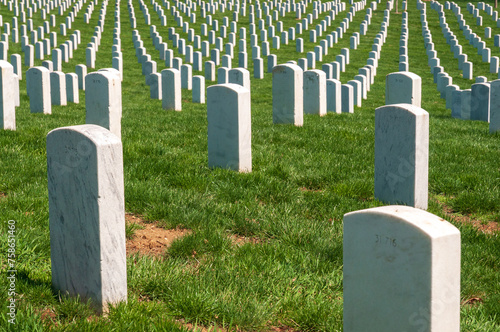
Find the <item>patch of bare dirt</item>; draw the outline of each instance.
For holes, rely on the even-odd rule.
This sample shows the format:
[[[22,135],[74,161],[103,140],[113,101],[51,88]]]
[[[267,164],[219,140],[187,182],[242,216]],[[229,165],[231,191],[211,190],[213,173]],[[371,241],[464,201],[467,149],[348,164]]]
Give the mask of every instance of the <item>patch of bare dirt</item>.
[[[500,233],[500,223],[494,221],[490,221],[486,222],[478,220],[472,218],[468,215],[460,215],[454,212],[452,208],[447,205],[443,203],[438,201],[448,219],[456,221],[462,223],[470,224],[482,232],[486,234],[491,234]]]
[[[255,237],[247,237],[239,235],[232,234],[230,237],[231,241],[232,241],[233,245],[241,246],[247,243],[258,244],[262,243],[262,242],[259,238]]]
[[[270,330],[272,332],[298,332],[299,330],[293,328],[288,326],[281,326],[277,327],[271,327]]]
[[[127,240],[126,245],[126,251],[128,255],[138,253],[141,255],[162,256],[164,253],[174,240],[183,236],[190,234],[192,230],[176,228],[178,229],[166,229],[158,227],[156,223],[146,223],[140,216],[126,213],[126,223],[134,223],[139,225],[143,228],[135,230],[133,238],[131,240]]]
[[[40,315],[42,321],[46,327],[51,326],[51,327],[59,325],[57,323],[57,315],[52,308],[48,307],[40,311],[36,310]]]
[[[7,194],[3,192],[0,192],[0,199],[6,198],[7,196]]]
[[[479,297],[475,297],[462,301],[461,305],[478,305],[478,304],[483,302],[483,299]]]
[[[221,327],[217,326],[203,327],[205,326],[198,326],[191,323],[186,323],[183,319],[177,321],[184,327],[187,328],[193,332],[227,332],[227,330]],[[233,331],[239,331],[237,330],[230,330]]]

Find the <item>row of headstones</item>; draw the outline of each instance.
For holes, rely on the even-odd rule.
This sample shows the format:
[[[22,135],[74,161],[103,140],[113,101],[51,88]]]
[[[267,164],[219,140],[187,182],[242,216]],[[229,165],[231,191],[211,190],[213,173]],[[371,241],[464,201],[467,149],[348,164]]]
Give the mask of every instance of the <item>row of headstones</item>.
[[[112,68],[105,68],[87,75],[85,66],[80,65],[81,88],[85,91],[86,123],[101,125],[111,131],[117,136],[121,138],[121,126],[122,102],[120,73]],[[46,67],[31,67],[26,73],[27,91],[30,102],[30,113],[52,114],[52,105],[65,105],[69,102],[79,103],[79,76],[75,73],[50,72]],[[0,101],[2,125],[2,129],[15,130],[15,106],[19,106],[19,84],[11,64],[0,60],[0,66],[2,70],[0,79],[2,94]]]
[[[115,5],[114,18],[112,50],[112,67],[119,71],[121,80],[123,80],[123,55],[121,51],[121,36],[120,7],[120,1],[116,1]],[[101,26],[97,25],[95,28],[94,36],[92,38],[91,42],[87,44],[86,55],[86,65],[91,68],[95,68],[96,54],[100,43],[101,35]],[[105,16],[105,7],[104,10],[104,14],[102,14],[102,25],[103,27]]]
[[[46,21],[37,30],[33,30],[33,24],[32,20],[28,20],[28,25],[21,25],[21,44],[22,50],[25,54],[25,65],[31,68],[34,64],[34,58],[44,60],[44,55],[50,54],[50,48],[57,46],[57,34],[54,32],[50,32],[50,25],[55,26],[55,17],[53,14],[50,19],[50,24]],[[75,30],[68,40],[52,51],[52,61],[56,69],[60,71],[61,61],[68,62],[73,56],[73,52],[81,42],[80,31]],[[104,1],[97,27],[94,35],[90,44],[98,46],[101,32],[104,26],[104,18],[107,1]],[[71,25],[75,18],[83,3],[81,1],[75,4],[74,10],[66,18],[66,23],[61,24],[61,35],[66,36],[66,26],[71,30]],[[17,35],[17,29],[13,29],[12,38],[14,42],[18,42]],[[17,17],[13,17],[13,26],[17,26]],[[31,31],[31,45],[26,33]],[[50,34],[50,38],[44,38],[45,33]],[[5,29],[8,31],[11,29]]]
[[[193,54],[193,47],[189,45],[187,47],[185,40],[180,38],[171,27],[169,30],[169,39],[173,40],[174,47],[178,48],[180,54],[185,54],[187,62],[193,63],[196,70],[201,70],[201,56],[208,56],[210,43],[216,44],[216,49],[210,51],[210,55],[213,61],[219,63],[219,58],[218,53],[223,49],[223,37],[215,38],[215,33],[212,29],[209,34],[209,42],[200,43],[201,37],[194,34],[194,30],[187,27],[185,23],[183,28],[184,32],[188,32],[188,40],[194,42],[194,47],[202,49],[201,55],[198,53]],[[167,67],[171,67],[173,53],[168,51],[166,44],[162,42],[161,37],[156,31],[155,27],[151,26],[154,31],[151,31],[154,45],[160,51],[160,59],[165,58]],[[229,42],[225,46],[227,55],[231,58],[233,57],[233,46],[237,40],[235,34],[236,26],[235,22],[232,22],[232,31],[229,35]],[[252,59],[259,58],[260,52],[260,48],[257,44],[257,35],[251,34],[252,48]],[[240,36],[244,41],[240,40],[240,50],[243,46],[243,52],[246,53],[246,43],[244,40],[246,33],[246,28],[240,28]],[[270,54],[268,41],[263,41],[262,46],[262,52],[265,56]],[[247,67],[248,55],[240,53],[239,58],[245,69]],[[295,40],[295,28],[290,28],[290,34]],[[202,35],[204,30],[206,35],[206,24],[202,24]],[[279,48],[279,42],[275,42],[273,46]],[[227,63],[229,59],[222,59]],[[140,48],[142,44],[139,40],[136,42],[141,43]],[[251,24],[251,31],[253,24]]]
[[[470,14],[472,14],[476,20],[476,25],[478,26],[482,26],[483,22],[483,17],[479,14],[479,10],[484,10],[492,19],[494,21],[497,23],[497,27],[500,27],[500,21],[498,17],[498,12],[494,10],[492,6],[483,2],[478,2],[478,8],[474,8],[476,7],[471,3],[468,3],[466,7]]]
[[[153,43],[160,52],[160,60],[162,53],[165,60],[166,66],[175,68],[181,71],[181,77],[185,77],[182,84],[184,86],[190,86],[190,82],[186,82],[192,69],[190,65],[182,65],[182,58],[173,58],[173,51],[166,49],[166,43],[161,43],[161,38],[156,31],[155,25],[150,27],[150,34],[153,38]],[[137,30],[134,30],[133,36],[134,44],[139,63],[142,64],[143,73],[146,77],[146,82],[153,81],[158,83],[158,76],[150,80],[148,76],[156,72],[157,65],[155,61],[150,60],[150,55],[145,54],[145,49],[143,43]],[[323,69],[327,74],[327,78],[338,78],[340,70],[345,71],[345,63],[349,61],[349,49],[343,49],[341,55],[337,56],[338,62],[323,65]],[[215,66],[219,64],[218,50],[215,49],[210,52],[212,60],[205,63],[205,79],[215,81]],[[223,57],[222,66],[227,68],[219,68],[218,72],[220,73],[218,83],[224,83],[227,72],[231,67],[231,56],[227,54]],[[321,57],[321,52],[310,52],[307,59],[299,59],[299,65],[306,71],[309,64],[314,69],[316,56]],[[194,70],[201,70],[201,57],[204,53],[196,52],[194,57],[190,56],[192,51],[192,47],[188,46],[186,48],[191,51],[186,53],[186,58],[190,63],[192,58],[194,58]],[[378,58],[380,53],[380,48],[383,39],[385,39],[386,29],[383,25],[381,30],[384,34],[379,34],[375,40],[374,47],[377,52],[370,56],[374,58]],[[263,61],[258,57],[254,59],[254,77],[259,78],[263,78]],[[268,57],[268,72],[271,71],[276,63],[276,58],[273,54]],[[177,40],[176,35],[173,31],[169,30],[169,35],[174,41],[174,47]],[[158,96],[158,86],[154,84],[151,96]],[[182,55],[184,47],[179,47]],[[244,62],[240,67],[247,67]],[[388,24],[388,18],[383,21]],[[182,75],[183,69],[186,75]],[[207,52],[208,46],[204,51]],[[254,54],[259,52],[251,52]]]
[[[499,57],[495,56],[491,56],[491,49],[487,47],[485,42],[481,40],[481,37],[474,33],[472,31],[460,14],[460,7],[454,3],[450,3],[450,7],[454,13],[462,30],[464,35],[471,45],[473,45],[478,51],[478,55],[482,55],[482,61],[490,64],[490,73],[498,73],[499,61]],[[459,63],[459,68],[461,70],[467,60],[467,55],[462,53],[462,47],[458,42],[452,31],[449,29],[442,6],[436,5],[431,6],[439,13],[440,21],[440,25],[442,28],[443,34],[447,40],[447,42],[450,46],[451,51],[454,53],[454,57],[458,59]],[[485,38],[491,38],[491,28],[485,28]]]
[[[12,29],[12,35],[11,39],[13,43],[17,43],[21,42],[21,48],[24,53],[25,51],[25,66],[33,66],[34,59],[43,59],[45,54],[46,55],[50,53],[50,49],[56,47],[57,43],[57,34],[54,32],[50,32],[49,22],[45,21],[43,26],[39,26],[37,30],[31,30],[31,38],[28,37],[26,25],[21,25],[21,37],[19,41],[17,29]],[[64,61],[67,61],[69,54],[72,58],[72,50],[77,48],[80,43],[80,32],[77,29],[66,42],[60,45],[59,47],[63,53],[62,56]],[[9,35],[11,31],[8,23],[4,23],[4,31],[7,31],[2,36],[2,40],[0,43],[0,56],[2,60],[6,60],[7,52],[9,48]],[[44,38],[44,34],[49,34],[49,38]],[[16,17],[14,17],[12,21],[17,22]]]
[[[431,331],[458,331],[460,306],[460,233],[455,227],[439,218],[419,209],[402,206],[388,206],[345,214],[344,219],[344,329],[350,331],[424,329]],[[107,312],[108,305],[127,300],[123,168],[122,146],[120,139],[100,126],[85,125],[55,129],[47,137],[52,278],[54,289],[92,301],[98,312]],[[406,103],[383,106],[376,109],[375,160],[375,195],[379,199],[424,182],[427,168],[428,154],[428,113],[417,106]],[[233,84],[222,84],[209,87],[207,109],[209,166],[236,168],[251,172],[250,91],[242,86]],[[404,102],[408,95],[412,95],[411,101],[420,100],[421,84],[417,76],[410,73],[393,73],[387,80],[388,92],[386,102]],[[421,204],[420,197],[410,197],[414,206]],[[412,196],[422,196],[422,191],[414,191]],[[439,259],[435,259],[435,249],[440,252]],[[408,197],[399,197],[400,202]],[[70,224],[63,220],[74,220]]]
[[[185,41],[181,38],[179,41],[181,45],[177,46],[177,42],[178,34],[173,33],[174,37],[172,37],[172,34],[169,30],[169,38],[173,40],[175,47],[179,47],[180,54],[184,54],[186,51],[186,59],[193,59],[192,49],[185,45]],[[185,22],[183,28],[184,32],[188,32],[188,40],[193,41],[196,48],[200,48],[200,40],[199,36],[194,36],[194,30],[189,28]],[[159,34],[155,33],[156,36],[152,36],[155,45],[158,50],[159,47],[160,55],[160,60],[163,56],[166,48],[164,45],[160,47],[161,42],[158,42],[158,35]],[[257,45],[257,38],[252,38],[252,59],[258,58],[254,55],[260,53],[260,49]],[[215,40],[215,34],[212,35],[211,43],[216,43],[216,47],[222,52],[222,37],[220,37]],[[329,36],[328,40],[321,41],[325,44],[323,48],[323,55],[327,52],[326,48],[328,44],[330,48],[333,44],[334,36]],[[231,46],[227,44],[234,44],[236,39],[234,33],[236,29],[236,23],[233,21],[231,26],[233,31],[230,35],[230,43],[226,44],[226,46]],[[265,40],[263,43],[263,54],[268,56],[269,52],[269,45]],[[208,56],[208,44],[206,45],[202,45],[202,55],[204,56]],[[194,57],[198,61],[195,61],[195,69],[200,66],[200,62],[201,63],[199,54],[195,54]],[[299,52],[303,52],[303,40],[298,40],[297,48]],[[289,31],[293,39],[295,39],[295,31],[292,27],[288,30],[294,30],[291,32]],[[330,20],[323,20],[321,25],[317,25],[324,27],[327,25],[327,21],[332,21]],[[171,62],[172,55],[167,55],[167,60],[166,62]],[[206,34],[206,24],[202,24],[202,32],[202,34],[204,30]],[[244,64],[243,67],[247,68],[246,67],[247,60],[238,61]],[[371,8],[367,9],[368,14],[371,14]],[[243,27],[240,30],[240,38],[241,36],[241,30],[243,29],[246,35],[246,31]],[[249,24],[252,31],[252,25],[255,30],[254,24]],[[217,52],[215,51],[211,54],[213,58],[217,56],[212,54]],[[239,54],[240,58],[245,55],[247,54]],[[208,23],[210,18],[211,21],[211,17],[207,17],[207,21]],[[344,24],[349,23],[344,20],[342,23]],[[355,47],[357,43],[353,42],[353,47]],[[332,11],[330,16],[336,14]],[[351,8],[356,7],[354,3]],[[371,6],[376,8],[376,3],[374,2],[375,6]],[[320,53],[317,49],[315,53]],[[185,46],[188,50],[184,51]],[[363,6],[358,6],[359,8],[363,8]],[[340,33],[345,30],[341,29]],[[307,25],[307,21],[303,23]],[[214,33],[213,29],[210,33]],[[275,45],[278,45],[280,43],[275,43]],[[232,52],[228,52],[232,56]],[[167,68],[170,65],[167,63]],[[258,37],[256,35],[251,37]],[[217,59],[213,61],[218,62]],[[255,75],[257,77],[261,75]],[[204,25],[205,29],[203,29]],[[227,24],[228,22],[224,23]],[[302,28],[299,29],[302,30]],[[337,34],[337,32],[334,33]],[[241,44],[240,47],[241,50]]]
[[[446,107],[451,110],[452,117],[460,119],[485,121],[490,123],[489,130],[491,134],[498,131],[500,126],[497,122],[496,110],[491,107],[491,100],[490,83],[487,82],[487,78],[483,76],[476,77],[476,83],[472,85],[470,89],[461,90],[457,85],[452,84],[452,77],[444,71],[443,67],[439,66],[439,62],[434,61],[435,58],[429,58],[429,65],[439,92],[441,97],[446,100]],[[440,22],[444,22],[442,25],[445,36],[453,36],[449,40],[456,41],[456,39],[443,20],[444,14],[440,14]],[[491,57],[490,71],[494,72],[498,72],[498,57]],[[433,3],[430,5],[440,13],[443,13],[442,6],[437,3]],[[450,7],[456,13],[460,13],[460,8],[451,2]],[[452,48],[461,50],[461,46],[449,42]],[[434,46],[430,40],[430,49],[432,50]],[[458,55],[460,60],[460,58],[467,55]],[[471,77],[464,77],[465,78],[473,79]],[[490,121],[493,117],[493,123]],[[428,55],[430,54],[428,48]]]
[[[143,73],[146,77],[147,82],[150,87],[150,94],[152,99],[161,99],[161,91],[168,88],[178,92],[173,94],[178,96],[180,101],[180,87],[191,90],[192,85],[196,85],[193,91],[193,102],[200,102],[204,99],[201,95],[204,87],[204,80],[202,76],[192,77],[192,67],[188,64],[179,65],[181,60],[174,62],[174,68],[175,72],[180,72],[180,79],[179,84],[174,84],[164,88],[165,83],[161,83],[163,75],[156,73],[156,69],[155,62],[150,60],[143,63]],[[332,78],[332,64],[327,64],[323,65],[323,71],[313,70],[307,72],[307,64],[302,63],[302,68],[305,67],[307,75],[313,77],[317,85],[314,89],[318,93],[314,94],[308,94],[313,99],[318,99],[316,109],[305,112],[310,113],[326,114],[327,108],[331,111],[340,113],[341,109],[341,100],[340,96],[341,84],[338,80]],[[343,108],[345,112],[353,112],[353,104],[361,106],[361,99],[366,99],[371,84],[373,84],[376,73],[375,70],[377,62],[373,61],[373,65],[368,65],[359,69],[360,75],[355,76],[354,80],[349,81],[343,89],[346,96]],[[228,67],[220,67],[217,71],[217,76],[218,84],[244,82],[249,81],[249,74],[248,70],[241,68],[229,69]],[[205,80],[215,81],[215,61],[207,61],[205,64]],[[327,85],[333,90],[330,94],[326,93]],[[347,61],[348,59],[349,50],[345,48]],[[191,83],[196,77],[197,83]],[[288,63],[296,64],[294,60]],[[330,101],[326,96],[332,96]],[[246,77],[244,80],[237,77]],[[306,77],[303,82],[307,82]],[[268,69],[274,68],[274,65]]]
[[[408,24],[408,12],[403,10],[402,15],[401,31],[399,45],[399,71],[405,72],[409,71],[408,46],[409,31]],[[406,8],[406,1],[403,1],[404,7],[402,8]]]
[[[420,11],[422,28],[422,34],[424,38],[424,44],[428,58],[428,64],[431,69],[431,73],[434,73],[435,69],[438,70],[443,71],[443,69],[440,65],[440,59],[437,54],[437,52],[434,48],[434,42],[433,44],[432,34],[428,26],[426,14],[426,8],[425,4],[421,0],[417,0],[417,7]],[[457,46],[454,50],[459,62],[459,68],[463,73],[463,78],[468,79],[473,79],[473,63],[467,60],[467,54],[457,54],[456,52],[461,52],[461,47],[455,37],[450,30],[450,41],[451,45]]]
[[[24,2],[16,3],[14,7],[14,15],[12,18],[12,30],[10,24],[7,22],[3,25],[5,34],[11,35],[12,42],[17,43],[19,42],[19,31],[21,36],[27,36],[27,32],[31,32],[32,44],[35,44],[39,36],[43,39],[44,33],[50,33],[50,26],[55,27],[56,25],[56,16],[51,14],[48,22],[46,15],[53,7],[57,6],[61,9],[67,8],[67,2],[51,1],[47,3],[47,8],[41,9],[41,17],[44,21],[43,25],[36,30],[33,29],[33,20],[31,19],[26,20],[26,16],[23,8]],[[71,29],[72,23],[74,22],[77,15],[83,4],[83,1],[79,1],[75,3],[72,13],[71,11],[65,20],[65,23],[60,24],[60,34],[66,37],[67,29]],[[21,17],[21,22],[27,23],[19,26],[19,17]],[[2,19],[0,15],[0,27],[2,24]],[[59,15],[62,15],[61,10]]]
[[[66,97],[64,92],[65,88],[64,74],[56,71],[50,75],[51,79],[50,79],[52,88],[50,93],[51,97],[51,104],[59,104],[64,105],[66,101]],[[47,97],[48,93],[41,93],[40,95],[42,99],[33,98],[31,104],[32,111],[36,112],[41,111],[41,112],[50,113],[50,104]],[[68,74],[66,78],[68,83],[66,84],[72,88],[68,88],[68,99],[71,101],[78,101],[77,85],[81,88],[83,83],[75,84],[76,79],[75,74]],[[203,100],[203,96],[201,96],[202,87],[199,89],[194,89],[199,91],[198,93],[199,97],[195,97],[195,99]],[[35,90],[47,91],[47,85],[45,83],[45,89],[37,89],[38,85],[34,83]],[[81,69],[79,77],[82,77],[83,71]],[[51,67],[49,62],[46,62],[49,68]],[[80,78],[80,82],[82,82],[83,78]],[[173,93],[174,96],[179,94]],[[28,89],[29,92],[32,89]],[[87,68],[79,68],[83,69]],[[42,102],[38,101],[42,100]]]
[[[192,67],[188,64],[184,64],[179,70],[175,68],[165,69],[158,73],[155,72],[148,75],[147,82],[150,88],[150,98],[162,100],[162,108],[166,110],[182,111],[182,89],[192,90],[192,103],[205,103],[205,77],[198,75],[192,76]],[[228,70],[225,68],[219,68],[218,74],[219,84],[230,83],[240,85],[250,91],[250,75],[249,71],[243,68],[236,68]],[[224,69],[224,73],[220,70]]]
[[[26,23],[27,24],[21,27],[21,32],[28,30],[29,31],[33,31],[33,22],[32,18],[34,13],[38,11],[38,2],[18,2],[10,1],[7,5],[9,11],[13,12],[12,27],[12,32],[13,36],[19,37],[19,24],[18,26],[19,18],[22,23]],[[51,10],[57,7],[59,8],[59,15],[62,16],[64,11],[68,9],[68,1],[50,1],[46,3],[46,8],[42,8],[40,12],[41,19],[45,21]],[[61,24],[61,34],[66,26],[70,26],[74,20],[84,1],[78,1],[73,8],[73,10],[66,18],[65,23]],[[49,18],[50,23],[52,27],[56,27],[56,17],[53,13]],[[11,24],[7,23],[3,26],[6,32],[10,33]],[[0,17],[0,27],[3,23]],[[29,6],[33,4],[33,8]],[[31,17],[28,20],[27,17]]]
[[[41,18],[45,20],[47,15],[53,10],[57,8],[59,16],[63,16],[65,11],[69,9],[71,4],[76,3],[73,7],[73,12],[74,17],[78,11],[78,6],[82,5],[83,1],[76,1],[53,0],[49,1],[24,1],[20,2],[14,1],[9,1],[11,2],[4,1],[4,5],[7,5],[9,11],[13,12],[15,16],[20,16],[24,23],[26,21],[26,17],[31,17],[40,10],[40,14]]]
[[[345,9],[345,4],[338,1],[331,1],[333,2],[324,3],[318,6],[319,1],[314,3],[315,8],[312,14],[308,14],[308,20],[317,19],[318,14],[325,10],[331,10],[338,12]],[[212,4],[208,3],[203,7],[204,2],[198,2],[200,5],[200,13],[202,17],[207,19],[207,23],[202,26],[202,33],[206,34],[208,24],[212,26],[212,30],[219,31],[218,20],[212,20],[211,15],[206,15],[206,7],[213,8],[219,4],[218,1]],[[189,28],[189,23],[183,21],[176,7],[170,7],[170,2],[163,2],[166,10],[171,9],[171,14],[173,15],[178,26],[183,28],[186,33]],[[191,23],[196,23],[196,3],[190,2],[192,6],[187,8],[185,4],[176,2],[176,4],[181,10],[190,19]],[[294,9],[295,5],[302,8],[311,2],[297,4],[292,4],[288,2],[277,4],[282,17],[293,9],[298,12]],[[272,27],[273,20],[278,21],[278,10],[274,10],[272,17],[267,10],[265,22],[262,18],[259,22],[259,29],[264,30],[264,24]],[[250,12],[249,16],[250,26],[255,28],[255,24],[254,9],[257,14],[257,18],[261,18],[261,11],[259,7],[260,3],[249,6]],[[166,18],[162,8],[154,1],[152,1],[160,19],[162,27],[166,25]],[[150,26],[151,22],[147,6],[141,0],[139,3],[141,11],[143,12],[146,24]],[[236,25],[238,19],[238,14],[239,4],[237,4],[233,13],[233,21],[230,26]],[[221,34],[224,34],[229,24],[229,19],[225,16],[224,24],[221,28]],[[133,29],[137,27],[135,14],[131,14],[131,25]],[[246,17],[245,2],[239,11]],[[282,22],[278,22],[277,28],[281,33]],[[225,8],[225,3],[221,2],[221,8]],[[265,9],[268,3],[264,3]],[[191,8],[193,8],[193,12],[191,15]],[[214,14],[215,10],[210,12]]]
[[[457,85],[449,85],[445,87],[446,104],[448,109],[451,109],[451,115],[455,118],[469,120],[476,120],[489,122],[489,132],[494,133],[500,131],[500,80],[496,80],[489,82],[485,80],[479,83],[473,84],[470,89],[461,90]]]

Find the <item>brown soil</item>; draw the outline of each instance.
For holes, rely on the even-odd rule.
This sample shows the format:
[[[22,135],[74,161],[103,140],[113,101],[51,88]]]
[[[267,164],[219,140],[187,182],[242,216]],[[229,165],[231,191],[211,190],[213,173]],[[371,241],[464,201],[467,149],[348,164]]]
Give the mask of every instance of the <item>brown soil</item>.
[[[474,297],[461,302],[462,305],[476,305],[483,302],[483,299],[478,297]]]
[[[185,229],[165,229],[157,226],[156,223],[147,223],[138,215],[126,213],[126,223],[134,223],[143,227],[140,229],[136,229],[133,237],[131,240],[127,240],[126,245],[126,251],[128,255],[138,253],[141,255],[162,256],[164,253],[174,240],[191,233],[191,230]]]
[[[40,313],[42,322],[43,322],[46,327],[49,326],[56,326],[58,325],[57,320],[57,315],[52,308],[47,307],[40,312],[39,310],[38,313]]]
[[[452,208],[442,202],[438,201],[442,208],[447,218],[447,219],[462,223],[471,224],[480,231],[486,234],[496,234],[500,233],[500,223],[493,221],[482,221],[474,219],[469,215],[462,215],[455,213]]]
[[[258,244],[262,243],[262,242],[259,238],[253,237],[247,237],[233,234],[233,235],[230,236],[231,242],[232,240],[233,245],[241,246],[247,243]]]
[[[211,326],[207,328],[208,327],[200,326],[196,326],[190,323],[183,322],[185,321],[183,320],[178,320],[179,323],[184,327],[194,332],[226,332],[226,329],[223,328],[218,326]]]

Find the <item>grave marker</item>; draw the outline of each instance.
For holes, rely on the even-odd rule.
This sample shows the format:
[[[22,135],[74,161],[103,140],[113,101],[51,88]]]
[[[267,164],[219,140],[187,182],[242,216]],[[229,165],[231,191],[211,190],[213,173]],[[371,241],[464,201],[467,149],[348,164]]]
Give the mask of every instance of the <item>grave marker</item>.
[[[296,126],[303,126],[303,71],[299,66],[292,64],[282,64],[274,67],[272,72],[273,74],[272,83],[273,105],[273,124],[293,124]]]
[[[376,108],[375,114],[375,199],[392,204],[404,204],[427,210],[428,200],[428,156],[429,134],[429,114],[419,107],[408,104],[394,104]]]
[[[386,206],[352,212],[344,215],[344,232],[343,249],[344,331],[409,331],[458,332],[460,327],[460,232],[448,222],[428,212],[405,206]]]
[[[50,81],[51,101],[52,105],[63,105],[61,106],[67,105],[67,97],[66,86],[65,73],[58,71],[54,71],[50,73]]]
[[[251,120],[250,97],[250,91],[241,85],[228,83],[212,86],[207,89],[207,109],[208,131],[208,158],[209,168],[218,167],[230,169],[241,172],[252,172],[251,139]]]
[[[122,145],[120,139],[104,128],[94,125],[83,125],[56,129],[47,134],[47,158],[52,279],[52,286],[63,294],[78,296],[83,300],[91,299],[94,307],[99,313],[108,312],[108,304],[113,304],[127,300],[127,283],[125,237],[125,214]]]
[[[38,113],[51,114],[51,103],[50,80],[50,72],[46,67],[37,66],[29,69],[26,73],[27,94],[28,94],[30,101],[30,113]]]
[[[165,69],[161,71],[162,87],[162,108],[167,110],[182,111],[182,103],[181,99],[182,95],[181,88],[181,75],[179,70],[171,68],[173,69]]]
[[[15,111],[15,92],[14,85],[17,84],[18,86],[18,82],[14,82],[15,78],[14,70],[12,65],[6,61],[0,59],[0,129],[16,130]]]
[[[403,103],[414,105],[420,108],[421,104],[421,83],[422,85],[421,77],[411,72],[394,72],[396,73],[391,73],[386,76],[386,89],[385,104],[387,105]]]
[[[321,116],[325,115],[327,113],[326,82],[326,73],[320,70],[312,69],[314,70],[305,71],[303,74],[303,112],[306,114],[317,114]]]
[[[121,81],[117,70],[112,69],[110,70],[103,70],[91,73],[85,76],[85,96],[86,118],[86,123],[99,125],[109,130],[119,138],[121,139],[122,96],[121,91]]]

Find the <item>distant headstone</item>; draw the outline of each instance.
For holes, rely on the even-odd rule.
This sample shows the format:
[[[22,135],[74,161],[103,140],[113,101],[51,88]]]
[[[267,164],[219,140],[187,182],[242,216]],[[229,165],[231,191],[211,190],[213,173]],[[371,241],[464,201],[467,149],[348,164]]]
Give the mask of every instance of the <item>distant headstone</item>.
[[[16,130],[15,111],[15,95],[14,84],[18,84],[18,82],[15,82],[13,66],[6,61],[0,59],[0,129]]]
[[[448,222],[428,212],[405,206],[386,206],[352,212],[344,215],[343,264],[343,327],[345,332],[364,331],[409,331],[454,332],[460,331],[460,262],[461,254],[460,231]]]
[[[66,87],[67,98],[67,102],[78,103],[79,103],[79,96],[78,81],[78,77],[76,73],[69,73],[65,75]]]
[[[341,105],[342,113],[354,113],[354,89],[352,85],[346,84],[342,84],[341,87]]]
[[[420,76],[411,72],[395,72],[387,75],[386,80],[386,89],[385,104],[387,105],[403,103],[414,105],[420,108],[421,102],[422,81]]]
[[[153,73],[148,76],[148,84],[150,88],[150,98],[153,99],[161,100],[162,99],[162,95],[161,74],[159,73]]]
[[[471,118],[471,89],[466,89],[461,91],[461,113],[460,118],[464,120],[470,120]]]
[[[463,91],[458,88],[451,92],[451,99],[452,97],[451,104],[451,116],[454,118],[460,119],[461,118],[462,98],[461,94],[462,92]]]
[[[250,91],[250,74],[248,70],[244,68],[234,68],[228,71],[228,83],[231,83],[238,84],[244,87]]]
[[[108,312],[108,304],[113,304],[127,300],[127,282],[125,236],[125,213],[122,146],[120,139],[104,128],[94,125],[82,125],[55,129],[47,135],[47,160],[52,280],[53,287],[62,293],[80,297],[83,301],[90,299],[92,304],[99,313]]]
[[[96,71],[85,76],[85,96],[86,118],[86,123],[99,125],[109,130],[119,138],[121,139],[122,96],[121,91],[121,81],[118,72],[106,71]]]
[[[171,68],[173,69],[165,69],[161,71],[162,83],[162,108],[167,110],[182,111],[182,103],[181,96],[182,98],[181,85],[181,75],[179,70]]]
[[[278,65],[273,68],[272,88],[273,102],[273,124],[293,124],[296,126],[303,126],[303,71],[299,66],[292,64],[281,64],[283,65]]]
[[[429,134],[429,114],[419,107],[408,104],[395,104],[376,108],[375,114],[375,199],[392,204],[403,204],[427,210],[428,202],[428,156]]]
[[[81,90],[85,90],[85,77],[87,74],[87,68],[85,65],[81,64],[75,66],[75,73],[77,74],[78,78],[78,88]]]
[[[51,101],[52,105],[63,105],[61,106],[67,105],[67,97],[66,86],[65,73],[58,71],[54,71],[50,73],[50,79],[51,89],[50,87],[51,95]]]
[[[329,79],[326,81],[327,95],[327,112],[332,112],[340,114],[342,110],[342,102],[341,97],[342,99],[341,90],[341,82],[335,79]]]
[[[203,76],[197,75],[193,77],[193,82],[192,99],[193,103],[200,103],[204,104],[205,102],[205,79]]]
[[[305,71],[303,74],[303,112],[306,114],[317,114],[321,116],[325,115],[327,112],[326,83],[326,74],[324,71],[313,69],[314,70]]]
[[[252,172],[251,139],[251,122],[250,91],[241,85],[228,83],[228,84],[213,85],[207,89],[207,109],[208,131],[208,163],[210,168],[217,167],[230,169],[241,172]]]
[[[495,80],[491,82],[490,91],[491,95],[490,96],[490,119],[489,132],[492,134],[500,131],[500,80]]]
[[[476,83],[471,85],[471,109],[470,113],[471,117],[471,120],[478,120],[482,121],[489,122],[490,112],[490,83]]]
[[[30,101],[30,109],[31,113],[38,113],[51,114],[51,103],[50,80],[50,72],[46,67],[36,66],[38,67],[33,67],[27,70],[26,75],[27,93],[29,97]]]

